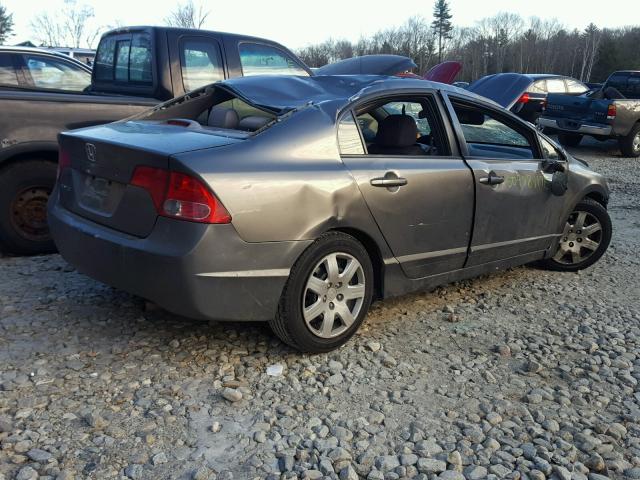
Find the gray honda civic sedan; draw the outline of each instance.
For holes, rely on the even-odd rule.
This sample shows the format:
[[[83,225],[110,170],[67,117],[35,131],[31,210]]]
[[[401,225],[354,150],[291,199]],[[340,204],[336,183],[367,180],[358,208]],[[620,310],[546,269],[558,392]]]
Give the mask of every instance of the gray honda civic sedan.
[[[590,266],[604,254],[611,237],[611,222],[606,209],[609,193],[605,180],[529,125],[492,102],[455,87],[421,80],[366,76],[322,76],[310,77],[244,77],[211,85],[171,101],[126,121],[60,134],[59,179],[48,206],[52,234],[63,257],[82,272],[98,280],[150,300],[172,312],[192,318],[240,321],[267,320],[281,340],[305,352],[325,352],[344,344],[362,323],[373,299],[381,299],[527,263],[572,272]]]

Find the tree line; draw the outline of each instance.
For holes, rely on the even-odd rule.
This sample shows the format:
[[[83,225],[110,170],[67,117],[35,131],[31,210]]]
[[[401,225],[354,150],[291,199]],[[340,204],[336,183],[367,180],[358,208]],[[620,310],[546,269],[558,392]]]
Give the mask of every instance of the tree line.
[[[455,27],[447,0],[435,0],[432,22],[421,16],[414,16],[398,27],[386,28],[353,42],[342,39],[329,39],[321,43],[305,47],[296,53],[310,66],[315,67],[350,57],[371,54],[394,54],[408,56],[417,64],[417,73],[423,73],[442,60],[457,60],[464,64],[458,80],[472,81],[485,75],[499,72],[554,73],[575,77],[587,82],[602,82],[612,71],[624,69],[640,69],[640,26],[617,28],[600,28],[592,23],[585,30],[568,29],[555,19],[544,20],[536,17],[525,19],[516,14],[503,12],[480,20],[472,27]],[[65,0],[64,8],[54,12],[41,11],[32,18],[31,25],[35,40],[44,46],[93,46],[101,31],[118,26],[95,26],[94,9],[78,0]],[[164,20],[166,25],[189,28],[202,28],[210,12],[204,8],[202,0],[187,0],[177,4]],[[14,27],[12,15],[0,4],[0,43],[4,43],[11,35]]]
[[[445,22],[449,22],[450,29],[441,30],[438,5],[447,1],[437,0],[434,21],[430,23],[422,16],[412,16],[401,26],[384,29],[355,41],[329,39],[319,44],[307,46],[296,53],[311,67],[320,66],[356,55],[381,54],[394,54],[408,56],[415,61],[421,74],[441,60],[455,60],[463,62],[463,69],[458,80],[471,81],[486,75],[500,72],[551,73],[571,76],[587,82],[603,82],[612,71],[626,69],[640,69],[640,26],[617,28],[600,28],[591,23],[585,30],[568,29],[555,19],[545,20],[534,17],[527,19],[512,13],[502,13],[480,20],[472,27],[455,27],[450,22],[451,16],[444,15]],[[439,45],[443,48],[439,56]]]

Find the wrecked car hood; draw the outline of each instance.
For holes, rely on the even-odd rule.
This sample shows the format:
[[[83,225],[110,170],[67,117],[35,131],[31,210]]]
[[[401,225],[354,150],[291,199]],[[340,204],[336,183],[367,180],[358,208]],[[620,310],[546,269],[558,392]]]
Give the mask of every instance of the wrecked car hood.
[[[513,73],[500,73],[486,76],[477,80],[470,85],[466,90],[490,99],[507,109],[511,108],[527,89],[528,89],[532,82],[531,78],[521,74]]]
[[[418,66],[408,57],[396,55],[380,55],[368,55],[350,58],[326,65],[315,70],[315,75],[395,75],[412,69]]]
[[[429,70],[423,77],[426,80],[448,84],[452,84],[458,74],[462,68],[462,63],[455,61],[447,61],[436,65]]]

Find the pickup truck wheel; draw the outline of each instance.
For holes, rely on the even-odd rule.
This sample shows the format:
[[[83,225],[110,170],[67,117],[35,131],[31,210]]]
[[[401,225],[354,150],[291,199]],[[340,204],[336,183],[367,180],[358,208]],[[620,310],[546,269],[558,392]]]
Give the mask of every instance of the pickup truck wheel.
[[[270,323],[272,329],[281,340],[293,347],[304,352],[317,353],[328,352],[346,343],[356,331],[364,320],[371,302],[373,291],[373,269],[371,261],[365,248],[352,237],[340,232],[331,232],[322,236],[306,249],[294,265],[282,294],[276,317]]]
[[[633,157],[635,158],[640,157],[640,123],[637,123],[632,129],[630,133],[625,137],[619,138],[619,143],[622,154],[626,157]]]
[[[56,163],[44,160],[30,160],[13,163],[0,171],[0,248],[7,253],[30,255],[48,253],[55,251],[55,246],[50,236],[46,218],[47,202],[56,180]]]
[[[574,272],[588,267],[600,259],[607,249],[611,239],[612,231],[612,225],[610,217],[607,211],[602,205],[595,201],[587,198],[581,201],[574,209],[568,218],[556,252],[552,257],[543,261],[543,266],[552,270]]]
[[[560,143],[565,146],[574,147],[578,145],[581,141],[582,139],[582,135],[578,134],[559,134],[558,137]]]

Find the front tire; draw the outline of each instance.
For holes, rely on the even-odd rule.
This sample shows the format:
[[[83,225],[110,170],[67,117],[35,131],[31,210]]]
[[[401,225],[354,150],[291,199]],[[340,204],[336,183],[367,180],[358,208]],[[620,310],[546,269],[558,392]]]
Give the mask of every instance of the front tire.
[[[374,279],[372,263],[366,249],[352,236],[339,232],[330,232],[317,239],[300,257],[294,265],[282,294],[276,316],[270,323],[271,328],[282,341],[299,350],[311,353],[324,353],[340,347],[350,339],[364,320],[372,300]]]
[[[11,164],[0,170],[0,250],[14,254],[33,255],[54,252],[55,246],[50,236],[46,215],[47,202],[56,180],[57,164],[44,160],[23,160]]]
[[[631,130],[631,132],[626,136],[619,139],[619,145],[622,153],[624,157],[628,157],[635,158],[640,157],[640,123],[637,123]]]
[[[586,198],[581,201],[574,209],[567,220],[564,230],[556,251],[553,256],[543,261],[543,266],[551,270],[573,272],[589,267],[601,258],[609,246],[612,234],[612,226],[610,217],[606,209],[596,201]]]
[[[562,133],[558,135],[558,140],[563,146],[574,147],[579,145],[583,137],[582,135],[578,134],[568,134]]]

